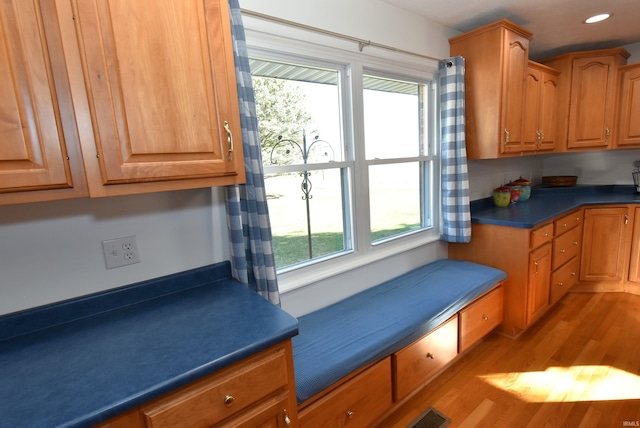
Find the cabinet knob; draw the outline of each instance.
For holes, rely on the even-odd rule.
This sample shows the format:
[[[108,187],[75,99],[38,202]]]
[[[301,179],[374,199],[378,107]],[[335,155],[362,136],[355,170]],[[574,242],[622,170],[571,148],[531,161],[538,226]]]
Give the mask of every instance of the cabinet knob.
[[[284,409],[284,421],[286,426],[290,426],[291,424],[291,420],[288,416],[288,413],[286,409]]]
[[[565,249],[561,249],[560,252],[560,253],[564,253],[562,254],[566,253],[566,250]]]
[[[427,353],[426,356],[429,359],[435,359],[435,355],[432,353]]]
[[[352,411],[347,411],[347,416],[348,418],[352,418],[354,414],[354,412]]]
[[[574,240],[573,245],[577,245],[576,246],[579,244],[577,243],[579,242],[575,241]]]
[[[232,395],[226,395],[224,400],[225,406],[229,407],[230,406],[231,406],[235,399]]]
[[[562,227],[567,227],[567,223],[563,223],[565,224],[562,224]]]
[[[563,285],[563,282],[559,282],[558,285],[558,286],[563,287],[564,283]]]
[[[489,318],[486,314],[483,314],[482,317],[482,319],[486,321],[490,319]]]

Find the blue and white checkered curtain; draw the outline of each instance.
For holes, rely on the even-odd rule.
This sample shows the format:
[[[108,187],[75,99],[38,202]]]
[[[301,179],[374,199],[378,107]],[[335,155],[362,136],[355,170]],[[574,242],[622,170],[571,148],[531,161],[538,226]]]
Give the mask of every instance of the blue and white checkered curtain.
[[[271,230],[264,181],[258,125],[244,29],[238,0],[229,0],[233,38],[237,85],[240,109],[240,115],[246,174],[246,184],[226,187],[227,220],[231,239],[231,256],[232,274],[234,278],[247,285],[269,301],[280,306],[280,297],[278,288]]]
[[[464,84],[465,68],[465,62],[463,57],[458,56],[439,62],[440,105],[441,113],[441,177],[443,220],[441,239],[450,242],[465,243],[471,241],[471,219],[469,201],[469,182],[467,164],[465,140],[465,88]]]

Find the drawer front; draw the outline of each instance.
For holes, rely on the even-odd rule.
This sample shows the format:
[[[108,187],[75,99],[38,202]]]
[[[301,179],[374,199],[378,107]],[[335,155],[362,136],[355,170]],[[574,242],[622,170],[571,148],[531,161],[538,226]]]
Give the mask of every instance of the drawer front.
[[[555,270],[571,259],[578,255],[581,247],[582,235],[582,228],[573,228],[573,229],[557,238],[554,239],[553,246],[553,269]]]
[[[581,225],[583,221],[582,211],[575,211],[558,219],[554,221],[554,233],[556,237],[576,227]]]
[[[209,427],[235,414],[271,394],[286,387],[288,382],[286,359],[284,348],[277,348],[254,357],[183,389],[142,409],[143,416],[148,427],[153,428],[169,427],[184,428]]]
[[[391,362],[389,356],[373,365],[322,398],[300,411],[299,416],[300,427],[361,427],[370,426],[382,416],[392,405],[391,374]]]
[[[458,340],[458,317],[457,315],[419,340],[397,352],[392,355],[394,370],[394,399],[397,403],[428,380],[457,356]]]
[[[539,247],[545,243],[550,242],[553,237],[553,223],[548,224],[538,228],[531,231],[530,240],[530,248],[533,249]]]
[[[576,257],[556,271],[553,272],[551,278],[551,283],[550,298],[551,304],[554,304],[564,296],[571,287],[578,283],[579,279],[579,268],[580,264],[578,256]]]
[[[459,352],[461,353],[465,351],[500,324],[502,323],[503,315],[504,290],[502,284],[475,302],[470,305],[461,311],[459,320],[460,326],[459,330],[460,340]]]

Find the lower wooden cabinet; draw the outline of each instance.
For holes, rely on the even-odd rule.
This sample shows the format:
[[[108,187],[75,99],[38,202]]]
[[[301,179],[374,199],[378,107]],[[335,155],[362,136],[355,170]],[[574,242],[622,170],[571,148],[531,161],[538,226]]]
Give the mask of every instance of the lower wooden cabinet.
[[[230,366],[224,369],[99,426],[101,428],[205,428],[212,427],[281,428],[298,425],[291,341],[286,341]]]
[[[506,272],[508,276],[504,283],[504,313],[499,329],[505,335],[515,337],[519,335],[543,315],[561,296],[560,292],[565,284],[570,284],[567,289],[577,282],[578,269],[575,264],[581,258],[583,211],[581,208],[542,224],[533,229],[521,228],[498,225],[473,223],[472,240],[469,244],[449,244],[449,258],[466,260],[498,268]],[[571,278],[560,281],[558,275],[572,275],[560,269],[572,262],[570,271],[574,274]],[[562,281],[562,287],[556,283]]]
[[[633,225],[630,218],[631,210],[629,206],[610,206],[606,207],[585,208],[584,237],[580,273],[580,282],[597,282],[601,284],[603,289],[608,289],[607,284],[614,286],[624,281],[629,259],[628,250]]]
[[[363,427],[370,426],[392,407],[391,358],[387,357],[377,362],[310,405],[301,409],[299,421],[301,427],[330,427],[334,428],[345,427]]]
[[[636,207],[634,210],[634,216],[632,240],[628,280],[634,284],[633,289],[638,289],[635,284],[640,284],[640,207]]]
[[[394,374],[394,401],[400,401],[428,380],[453,360],[458,354],[458,317],[457,315],[446,322],[422,338],[392,355]]]
[[[529,260],[528,302],[527,309],[527,324],[529,325],[536,321],[549,308],[551,261],[551,244],[547,243],[530,253]]]
[[[474,302],[459,312],[459,353],[463,353],[487,334],[502,323],[503,317],[504,287],[500,285],[489,293]]]

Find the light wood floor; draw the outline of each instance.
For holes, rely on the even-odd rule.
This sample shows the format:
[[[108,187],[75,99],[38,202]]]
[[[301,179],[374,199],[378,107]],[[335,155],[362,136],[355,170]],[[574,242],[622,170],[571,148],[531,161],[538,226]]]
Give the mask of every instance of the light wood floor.
[[[450,427],[618,427],[640,425],[640,296],[621,293],[569,293],[533,326],[517,339],[511,339],[492,333],[437,377],[389,418],[381,423],[381,427],[406,427],[430,405],[452,419]]]

